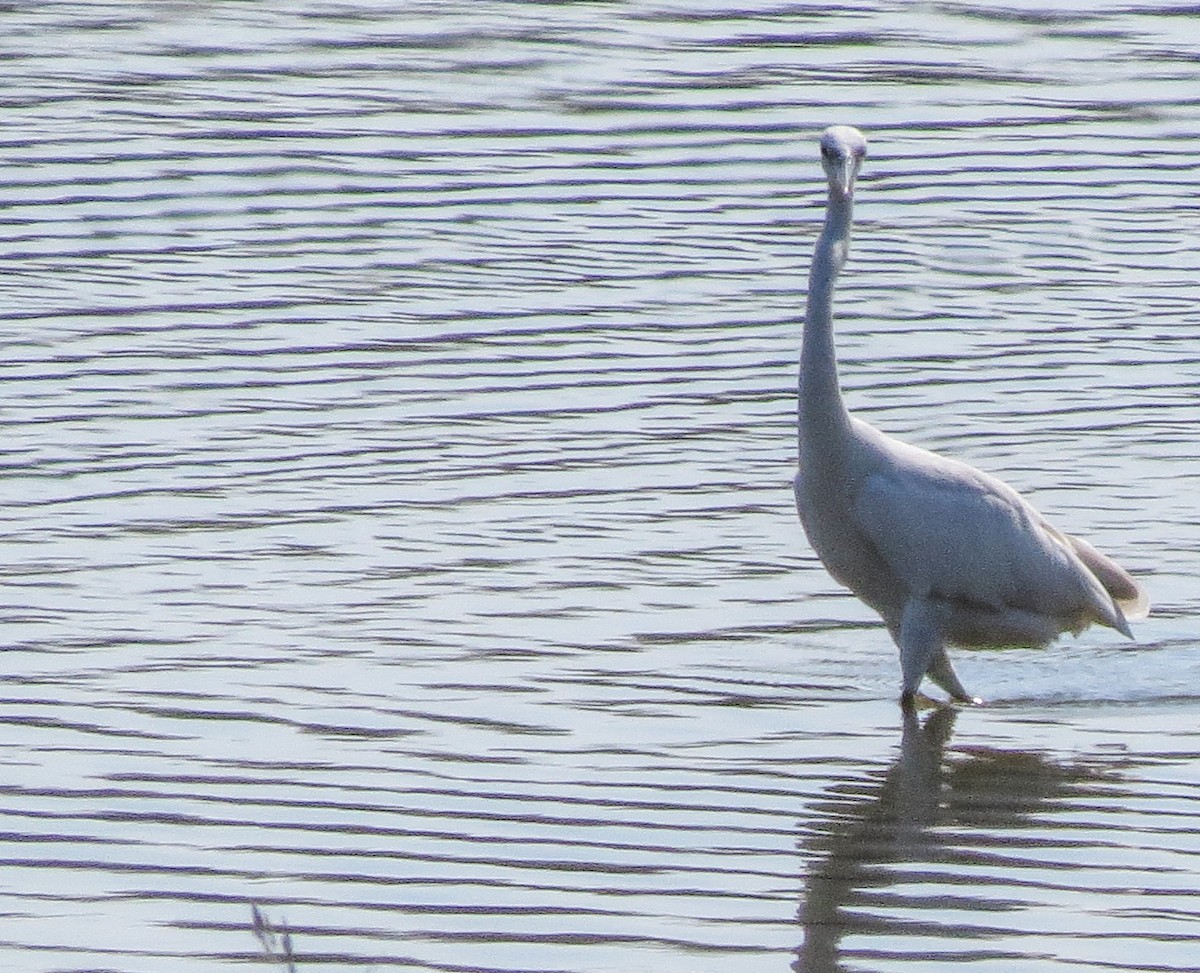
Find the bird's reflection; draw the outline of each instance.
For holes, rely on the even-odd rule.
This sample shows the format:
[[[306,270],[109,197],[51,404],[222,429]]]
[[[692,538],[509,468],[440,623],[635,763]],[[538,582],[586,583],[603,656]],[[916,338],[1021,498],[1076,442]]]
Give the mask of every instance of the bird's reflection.
[[[973,934],[971,929],[956,930],[943,912],[951,894],[959,909],[968,904],[972,913],[1006,910],[1015,905],[993,886],[981,886],[971,872],[956,880],[947,876],[956,866],[972,866],[991,859],[1004,840],[994,832],[1028,823],[1031,813],[1069,793],[1078,798],[1082,782],[1102,780],[1106,775],[1087,764],[1059,764],[1043,754],[987,748],[961,749],[947,760],[946,750],[958,712],[944,707],[932,713],[922,725],[914,712],[905,713],[900,754],[881,781],[859,785],[844,784],[817,810],[823,812],[821,822],[806,826],[802,844],[812,863],[799,913],[804,935],[793,969],[805,973],[837,973],[846,969],[842,940],[847,934],[898,937],[908,934],[945,937]],[[931,910],[928,921],[913,921],[923,910]]]

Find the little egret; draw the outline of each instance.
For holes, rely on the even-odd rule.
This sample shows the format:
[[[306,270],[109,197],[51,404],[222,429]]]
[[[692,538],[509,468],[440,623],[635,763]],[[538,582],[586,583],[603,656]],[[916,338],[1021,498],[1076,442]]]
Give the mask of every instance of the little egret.
[[[1127,619],[1144,617],[1149,606],[1143,587],[1125,571],[1086,542],[1060,532],[1008,485],[970,466],[896,440],[848,414],[839,386],[832,328],[832,291],[848,253],[855,181],[866,153],[866,140],[856,128],[833,125],[822,134],[820,150],[829,188],[825,220],[812,261],[800,361],[798,424],[799,468],[794,483],[798,514],[812,546],[831,575],[880,615],[899,649],[902,677],[901,705],[910,710],[925,674],[958,702],[976,702],[958,680],[945,650],[948,644],[973,647],[1043,646],[1068,630],[1077,634],[1095,622],[1132,637]]]

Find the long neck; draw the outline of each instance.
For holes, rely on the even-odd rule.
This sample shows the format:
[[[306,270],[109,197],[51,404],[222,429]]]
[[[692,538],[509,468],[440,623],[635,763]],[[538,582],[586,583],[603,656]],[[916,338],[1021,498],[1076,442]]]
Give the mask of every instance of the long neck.
[[[800,365],[799,401],[799,433],[802,450],[806,439],[836,437],[849,428],[849,417],[840,393],[832,326],[832,299],[836,279],[847,256],[852,214],[852,197],[831,191],[828,202],[824,227],[816,245],[810,275]]]

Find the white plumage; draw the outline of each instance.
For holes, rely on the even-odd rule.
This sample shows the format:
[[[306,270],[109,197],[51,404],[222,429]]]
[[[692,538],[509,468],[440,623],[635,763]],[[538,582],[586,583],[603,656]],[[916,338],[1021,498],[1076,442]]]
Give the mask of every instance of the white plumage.
[[[799,400],[799,468],[795,481],[797,508],[809,541],[831,574],[881,615],[901,653],[902,703],[909,707],[925,674],[960,702],[973,701],[953,671],[945,646],[1041,646],[1067,631],[1077,633],[1096,622],[1132,637],[1126,619],[1145,616],[1148,606],[1145,590],[1127,572],[1085,542],[1059,532],[1009,486],[969,466],[893,439],[848,414],[840,393],[832,333],[832,292],[848,250],[855,180],[867,147],[861,132],[846,126],[834,126],[822,134],[821,151],[829,186],[826,220],[813,257],[801,357]]]

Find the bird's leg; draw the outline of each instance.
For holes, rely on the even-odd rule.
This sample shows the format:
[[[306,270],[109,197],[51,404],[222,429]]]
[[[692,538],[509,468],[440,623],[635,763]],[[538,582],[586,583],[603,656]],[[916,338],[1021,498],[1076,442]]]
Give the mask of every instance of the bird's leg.
[[[900,650],[903,683],[901,706],[907,711],[913,708],[917,690],[924,676],[928,675],[933,682],[949,694],[955,701],[965,703],[980,703],[978,699],[970,695],[962,685],[953,669],[945,649],[944,639],[939,621],[937,606],[926,599],[914,597],[908,601],[902,614],[900,625],[895,637]]]
[[[902,676],[902,706],[910,708],[919,685],[938,653],[944,656],[943,639],[933,606],[925,598],[911,597],[905,606],[896,639],[900,653]]]
[[[943,645],[934,655],[928,668],[927,673],[931,680],[945,691],[955,700],[959,702],[976,704],[982,702],[977,697],[973,697],[965,690],[954,671]]]

